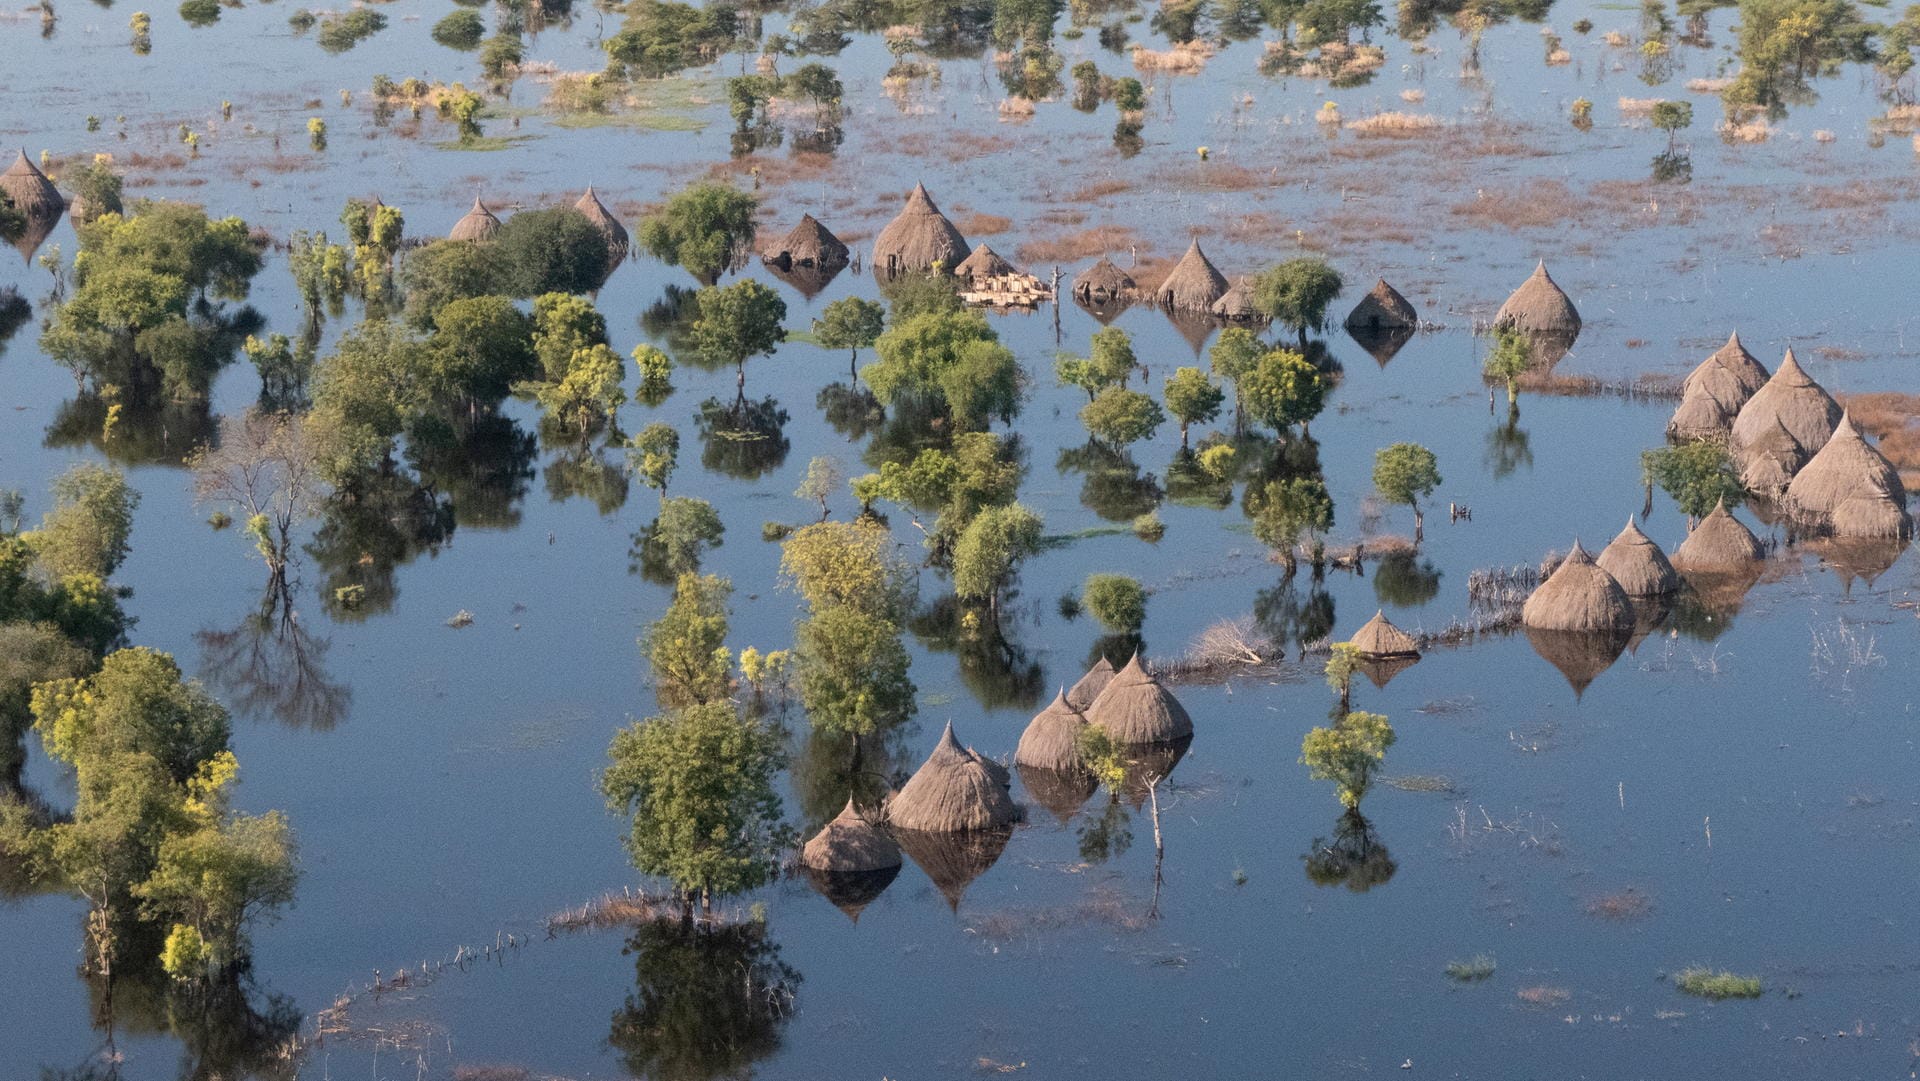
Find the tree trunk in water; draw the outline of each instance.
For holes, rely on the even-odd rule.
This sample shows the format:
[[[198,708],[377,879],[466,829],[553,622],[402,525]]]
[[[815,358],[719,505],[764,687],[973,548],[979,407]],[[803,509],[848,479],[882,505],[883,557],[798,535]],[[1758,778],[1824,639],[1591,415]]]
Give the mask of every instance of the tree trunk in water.
[[[1416,545],[1422,542],[1424,538],[1423,528],[1424,524],[1423,512],[1416,504],[1415,508],[1416,522],[1416,532],[1415,541]]]

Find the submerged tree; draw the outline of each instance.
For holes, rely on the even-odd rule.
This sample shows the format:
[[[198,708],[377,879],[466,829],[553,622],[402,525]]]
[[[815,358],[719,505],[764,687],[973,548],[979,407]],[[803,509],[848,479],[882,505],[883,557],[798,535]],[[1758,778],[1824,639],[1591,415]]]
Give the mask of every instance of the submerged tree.
[[[69,468],[51,483],[54,507],[44,515],[39,529],[20,536],[37,561],[57,581],[83,576],[104,580],[114,573],[129,553],[134,512],[140,501],[140,493],[129,486],[119,469],[82,462]]]
[[[1294,424],[1301,424],[1303,433],[1324,407],[1329,387],[1327,376],[1302,354],[1287,350],[1274,350],[1263,355],[1238,377],[1239,397],[1247,412],[1254,420],[1278,433],[1284,433]]]
[[[1201,369],[1194,367],[1180,367],[1168,378],[1164,388],[1166,410],[1179,422],[1182,448],[1188,446],[1190,425],[1210,422],[1217,416],[1224,400],[1224,393]]]
[[[1147,593],[1138,580],[1126,575],[1098,573],[1087,577],[1082,589],[1082,603],[1108,631],[1118,633],[1137,633],[1145,621]]]
[[[1725,503],[1729,508],[1738,507],[1749,495],[1740,478],[1738,469],[1725,445],[1719,442],[1701,440],[1643,451],[1640,459],[1650,500],[1652,487],[1657,485],[1671,497],[1688,519],[1689,527],[1712,511],[1717,504]]]
[[[1343,290],[1342,278],[1324,261],[1316,258],[1303,257],[1287,261],[1256,276],[1252,284],[1252,303],[1255,309],[1273,321],[1297,330],[1300,349],[1306,350],[1309,331],[1323,331],[1327,322],[1327,309]]]
[[[884,308],[879,304],[856,297],[847,297],[831,302],[822,312],[822,316],[812,322],[813,333],[823,348],[850,350],[853,372],[857,378],[858,350],[874,345],[884,328]]]
[[[1397,443],[1376,452],[1373,479],[1375,488],[1387,503],[1412,507],[1415,513],[1416,543],[1423,539],[1423,512],[1419,501],[1429,496],[1442,482],[1433,453],[1421,445],[1412,443]]]
[[[293,551],[295,526],[314,515],[329,490],[321,475],[326,452],[308,417],[250,410],[240,418],[223,421],[219,441],[200,451],[190,460],[196,500],[230,506],[244,522],[244,528],[268,568],[271,585],[282,586]]]
[[[1356,811],[1387,751],[1395,741],[1395,732],[1384,715],[1355,711],[1347,713],[1332,726],[1313,728],[1303,740],[1300,762],[1309,767],[1312,779],[1332,781],[1341,804]]]
[[[672,195],[665,204],[642,219],[638,234],[641,245],[651,254],[669,264],[680,265],[704,285],[712,286],[751,242],[755,231],[753,219],[759,200],[726,184],[697,182]]]
[[[1530,341],[1521,331],[1505,328],[1494,330],[1493,345],[1483,362],[1483,375],[1487,380],[1504,384],[1510,404],[1517,404],[1518,382],[1531,365],[1532,353]]]
[[[1303,538],[1312,538],[1311,557],[1315,567],[1321,566],[1323,547],[1317,536],[1332,528],[1334,517],[1333,503],[1321,476],[1309,476],[1275,479],[1257,487],[1249,486],[1247,503],[1255,536],[1281,558],[1290,577],[1297,569],[1299,546]]]
[[[731,689],[732,655],[724,644],[728,628],[728,604],[733,585],[723,577],[685,572],[678,578],[673,599],[664,614],[639,638],[639,646],[650,664],[658,697],[668,708],[724,702]]]
[[[997,615],[1001,598],[1017,572],[1020,562],[1040,550],[1042,521],[1039,515],[1026,507],[1016,504],[988,507],[973,518],[955,541],[953,556],[953,583],[958,596],[985,602],[990,610]]]
[[[698,315],[692,326],[692,345],[699,356],[716,367],[730,365],[737,367],[737,393],[744,396],[744,363],[755,356],[772,355],[785,338],[782,323],[787,313],[785,303],[773,291],[756,281],[749,279],[730,286],[703,288],[697,296]]]

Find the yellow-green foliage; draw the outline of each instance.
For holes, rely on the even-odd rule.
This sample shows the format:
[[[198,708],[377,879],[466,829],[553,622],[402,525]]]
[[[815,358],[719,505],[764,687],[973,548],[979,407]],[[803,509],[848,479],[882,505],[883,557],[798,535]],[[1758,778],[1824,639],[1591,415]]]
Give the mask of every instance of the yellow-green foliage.
[[[1684,992],[1713,1000],[1732,998],[1756,998],[1762,995],[1764,988],[1761,980],[1756,977],[1743,977],[1726,970],[1716,971],[1709,966],[1688,966],[1674,975],[1675,985]]]
[[[1335,726],[1313,728],[1303,740],[1300,762],[1310,767],[1312,779],[1333,781],[1340,803],[1349,808],[1357,808],[1388,748],[1394,743],[1396,736],[1385,715],[1355,711],[1346,714]]]

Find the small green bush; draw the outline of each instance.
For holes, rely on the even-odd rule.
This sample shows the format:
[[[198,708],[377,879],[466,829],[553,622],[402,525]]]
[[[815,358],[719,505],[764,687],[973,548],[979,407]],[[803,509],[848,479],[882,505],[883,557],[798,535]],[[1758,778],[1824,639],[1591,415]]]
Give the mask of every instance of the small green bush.
[[[1083,604],[1106,629],[1114,633],[1136,633],[1144,622],[1146,611],[1146,592],[1138,581],[1128,576],[1115,574],[1095,574],[1088,577],[1082,591]]]
[[[1492,956],[1485,954],[1478,954],[1465,961],[1455,961],[1448,964],[1445,971],[1448,978],[1461,983],[1481,982],[1493,976],[1497,968],[1497,962]]]
[[[1710,966],[1689,966],[1674,974],[1674,984],[1683,992],[1716,1001],[1731,998],[1759,998],[1763,993],[1763,983],[1758,977],[1744,977],[1725,970],[1715,972]]]
[[[1132,530],[1137,537],[1150,543],[1159,542],[1165,535],[1165,526],[1157,511],[1150,511],[1135,518],[1131,524]]]

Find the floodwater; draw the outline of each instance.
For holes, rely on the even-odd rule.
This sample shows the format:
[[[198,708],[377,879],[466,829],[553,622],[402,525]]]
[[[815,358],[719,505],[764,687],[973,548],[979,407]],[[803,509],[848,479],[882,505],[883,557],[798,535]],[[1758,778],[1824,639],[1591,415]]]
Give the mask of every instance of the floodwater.
[[[1374,848],[1348,885],[1316,885],[1304,860],[1343,828],[1334,795],[1296,763],[1300,738],[1333,704],[1299,637],[1347,636],[1379,607],[1409,630],[1473,618],[1465,585],[1473,569],[1531,563],[1578,538],[1597,551],[1642,504],[1638,452],[1661,442],[1668,400],[1523,394],[1517,427],[1488,406],[1473,329],[1543,256],[1588,323],[1559,374],[1679,377],[1734,329],[1770,368],[1788,343],[1835,393],[1913,389],[1916,160],[1907,135],[1871,136],[1875,76],[1848,66],[1756,144],[1717,139],[1718,100],[1682,88],[1729,65],[1732,11],[1711,14],[1712,44],[1676,46],[1666,83],[1648,87],[1638,52],[1600,39],[1637,30],[1636,9],[1561,2],[1548,14],[1573,62],[1546,67],[1539,25],[1489,30],[1478,77],[1462,77],[1463,41],[1443,25],[1422,54],[1384,30],[1387,65],[1359,88],[1258,75],[1258,41],[1227,46],[1198,75],[1157,75],[1137,156],[1113,149],[1110,115],[1044,102],[1031,122],[1003,124],[991,58],[943,59],[939,83],[889,98],[882,42],[862,36],[838,60],[850,113],[834,165],[768,149],[755,160],[771,230],[811,210],[844,236],[870,238],[919,179],[954,217],[1006,216],[1001,253],[1102,225],[1130,229],[1114,256],[1172,259],[1195,231],[1228,274],[1318,250],[1348,278],[1346,305],[1384,274],[1435,324],[1382,365],[1336,333],[1345,378],[1312,431],[1338,513],[1334,542],[1412,532],[1407,511],[1369,506],[1372,451],[1405,439],[1433,448],[1443,474],[1416,573],[1282,577],[1231,505],[1162,502],[1163,541],[1106,529],[1153,505],[1179,442],[1172,424],[1131,450],[1140,476],[1080,468],[1077,391],[1052,386],[1053,351],[1084,348],[1097,323],[1074,305],[994,321],[1035,378],[1017,430],[1030,467],[1021,493],[1065,542],[1023,566],[1004,649],[956,654],[939,628],[943,580],[927,570],[912,648],[918,719],[892,742],[898,770],[918,765],[946,721],[980,751],[1008,757],[1028,718],[1083,671],[1100,631],[1057,604],[1092,571],[1132,573],[1154,590],[1143,635],[1150,655],[1172,658],[1215,619],[1252,614],[1290,637],[1278,674],[1180,690],[1198,734],[1161,794],[1165,857],[1157,876],[1147,812],[1097,796],[1065,822],[1031,800],[1026,823],[955,904],[912,864],[854,923],[796,877],[737,901],[765,906],[766,929],[690,953],[628,929],[546,935],[547,917],[638,883],[592,783],[614,729],[654,708],[633,637],[666,606],[667,589],[629,571],[631,538],[652,516],[652,493],[569,495],[569,449],[541,446],[531,409],[515,401],[483,451],[441,469],[454,530],[367,569],[310,553],[298,569],[297,630],[248,634],[265,575],[239,535],[209,531],[178,462],[191,417],[141,426],[130,477],[144,495],[125,568],[136,642],[172,652],[235,710],[243,810],[283,808],[299,833],[304,871],[295,907],[255,934],[255,981],[312,1034],[343,995],[350,1020],[289,1067],[303,1077],[449,1078],[488,1064],[559,1077],[1348,1076],[1889,1077],[1920,1062],[1911,878],[1920,847],[1912,662],[1920,640],[1916,556],[1861,577],[1786,549],[1734,614],[1653,633],[1579,692],[1518,633],[1436,650],[1355,705],[1390,715],[1400,736],[1365,807]],[[399,0],[384,31],[339,56],[288,32],[284,4],[232,8],[203,30],[156,11],[151,57],[130,53],[123,8],[63,4],[54,36],[13,12],[0,21],[0,131],[8,144],[119,156],[133,195],[191,199],[274,232],[329,228],[346,197],[379,194],[420,236],[445,232],[472,197],[538,206],[593,184],[624,218],[730,154],[723,91],[702,81],[671,124],[564,128],[537,112],[544,87],[525,77],[487,133],[516,140],[486,153],[441,148],[445,125],[375,124],[364,92],[374,74],[477,80],[477,61],[428,40],[444,8]],[[697,403],[731,392],[732,375],[683,367],[665,404],[622,411],[626,430],[665,418],[684,435],[677,491],[712,500],[728,530],[704,566],[736,583],[732,646],[786,647],[797,612],[760,525],[809,516],[792,492],[815,454],[858,466],[874,436],[836,430],[816,402],[848,358],[795,342],[749,365],[747,391],[787,410],[787,456],[730,474],[700,465]],[[0,1077],[116,1060],[122,1078],[213,1076],[224,1040],[123,1002],[109,1031],[78,968],[84,909],[68,896],[19,890],[0,899],[9,963],[0,1009]],[[29,324],[0,356],[0,480],[42,510],[48,478],[101,452],[67,375],[39,353]],[[660,328],[644,314],[687,274],[640,257],[617,270],[597,299],[622,354]],[[1690,185],[1648,181],[1666,135],[1621,116],[1617,99],[1685,95],[1696,104]],[[529,60],[588,70],[619,19],[584,7],[532,39]],[[1446,128],[1408,141],[1326,133],[1311,117],[1328,100],[1350,119],[1390,108],[1435,115]],[[1155,386],[1196,351],[1157,310],[1121,315]],[[1695,962],[1762,977],[1763,998],[1714,1004],[1683,995],[1663,976]],[[792,993],[771,1020],[702,1010],[743,967]],[[805,834],[839,807],[839,796],[807,788],[806,717],[794,708],[797,774],[786,809]],[[334,585],[391,569],[391,603],[343,620],[322,605]],[[275,330],[300,318],[284,260],[273,256],[250,297]],[[847,271],[811,300],[779,282],[795,329],[839,296],[877,296],[872,277]],[[221,376],[213,410],[240,412],[259,388],[244,362]],[[25,783],[59,806],[72,788],[34,747]],[[1647,531],[1671,551],[1686,522],[1658,495]],[[7,256],[0,281],[40,298],[48,273]],[[1444,969],[1480,953],[1498,960],[1491,979],[1455,984]],[[1089,34],[1061,51],[1128,74]],[[310,115],[327,118],[330,148],[305,148]],[[1595,102],[1592,131],[1566,123],[1576,97]],[[176,139],[181,123],[205,133],[196,159]],[[76,247],[64,223],[40,250]]]

